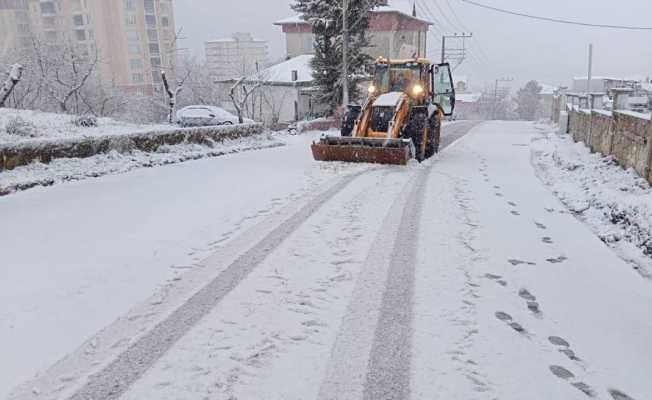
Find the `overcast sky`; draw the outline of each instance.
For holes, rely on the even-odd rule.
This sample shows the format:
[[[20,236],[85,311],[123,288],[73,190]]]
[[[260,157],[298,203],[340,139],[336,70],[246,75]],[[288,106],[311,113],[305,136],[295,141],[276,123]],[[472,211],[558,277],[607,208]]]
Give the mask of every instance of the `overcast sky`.
[[[468,43],[472,56],[455,72],[468,76],[472,85],[478,87],[499,77],[513,77],[518,85],[532,78],[553,85],[569,83],[573,76],[587,75],[588,62],[588,43],[595,44],[594,75],[645,77],[652,76],[652,31],[627,31],[596,29],[543,22],[497,13],[470,5],[459,0],[416,0],[422,12],[420,16],[425,17],[425,3],[441,23],[431,29],[429,57],[434,59],[439,52],[441,32],[451,33],[455,31],[472,30],[476,38]],[[181,44],[195,54],[203,58],[203,41],[213,38],[227,37],[237,31],[252,32],[255,36],[268,40],[271,58],[282,58],[284,54],[283,33],[272,22],[294,14],[289,6],[293,0],[175,0],[177,27],[182,27],[186,40]],[[538,15],[599,24],[652,26],[652,0],[622,0],[618,1],[594,0],[475,0],[488,5]],[[393,0],[400,7],[410,7],[411,0]],[[455,17],[451,8],[455,11],[459,21]],[[445,18],[437,7],[444,11]]]

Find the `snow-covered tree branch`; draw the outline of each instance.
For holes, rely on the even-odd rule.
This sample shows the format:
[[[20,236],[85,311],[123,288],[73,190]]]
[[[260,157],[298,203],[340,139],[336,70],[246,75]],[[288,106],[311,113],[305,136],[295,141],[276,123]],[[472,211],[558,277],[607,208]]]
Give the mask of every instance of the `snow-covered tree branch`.
[[[7,79],[4,83],[0,88],[0,107],[4,107],[7,99],[13,91],[16,86],[20,81],[22,77],[23,73],[23,66],[19,64],[14,64],[8,73]]]

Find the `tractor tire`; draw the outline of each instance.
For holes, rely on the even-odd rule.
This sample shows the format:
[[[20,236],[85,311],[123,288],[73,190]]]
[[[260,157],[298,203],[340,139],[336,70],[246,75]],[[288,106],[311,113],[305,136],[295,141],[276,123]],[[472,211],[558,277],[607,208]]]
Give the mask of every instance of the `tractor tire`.
[[[352,136],[352,132],[354,128],[356,121],[360,114],[361,110],[360,106],[349,106],[342,119],[341,137],[348,137]]]
[[[426,148],[426,158],[430,158],[439,152],[440,143],[441,135],[441,123],[435,114],[430,118],[429,123],[428,142]]]
[[[403,130],[402,137],[412,140],[415,148],[415,159],[419,162],[425,161],[426,156],[426,151],[424,151],[424,132],[428,124],[427,117],[427,113],[418,111],[413,109],[408,121]]]

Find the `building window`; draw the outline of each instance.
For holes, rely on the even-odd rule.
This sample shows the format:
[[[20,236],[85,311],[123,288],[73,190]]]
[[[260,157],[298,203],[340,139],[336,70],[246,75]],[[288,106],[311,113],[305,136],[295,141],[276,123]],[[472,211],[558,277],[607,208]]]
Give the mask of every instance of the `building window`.
[[[128,26],[135,26],[136,24],[136,16],[134,15],[130,15],[125,17],[125,25]]]
[[[132,70],[138,70],[143,68],[143,63],[142,59],[131,59],[130,62],[130,66]]]
[[[152,43],[153,44],[149,44],[149,48],[150,54],[160,54],[160,49],[158,44]]]
[[[86,39],[86,32],[83,30],[76,30],[75,33],[76,39],[79,41],[85,41]]]
[[[41,2],[40,5],[40,9],[42,14],[56,14],[56,8],[55,3],[51,1],[46,1],[48,2]]]
[[[139,42],[140,40],[139,36],[138,31],[134,30],[128,30],[126,34],[127,36],[127,40],[130,42]]]
[[[152,15],[146,15],[145,17],[146,23],[148,27],[155,27],[156,25],[156,16]]]
[[[161,83],[162,81],[162,79],[160,71],[152,71],[152,76],[153,82],[157,83]]]
[[[136,9],[136,4],[135,0],[124,0],[124,6],[125,10],[132,11]]]
[[[153,29],[150,29],[147,31],[149,42],[158,42],[158,37],[157,30]]]
[[[130,43],[128,46],[128,50],[130,54],[141,54],[141,49],[139,44],[135,43]]]
[[[77,27],[85,25],[84,24],[84,20],[83,15],[74,15],[73,18],[73,22],[74,26],[78,26]]]
[[[144,4],[145,12],[150,14],[154,14],[155,12],[154,1],[152,0],[144,0]]]
[[[135,83],[143,83],[144,81],[144,75],[141,73],[134,73],[136,74],[132,74],[132,82]]]
[[[169,22],[169,17],[165,16],[164,16],[162,17],[161,18],[161,25],[164,27],[168,27],[170,25]]]
[[[81,0],[71,0],[70,2],[70,6],[73,11],[81,11],[82,7],[81,6]]]
[[[150,59],[151,64],[152,68],[160,68],[161,66],[161,59],[159,58],[154,57]]]

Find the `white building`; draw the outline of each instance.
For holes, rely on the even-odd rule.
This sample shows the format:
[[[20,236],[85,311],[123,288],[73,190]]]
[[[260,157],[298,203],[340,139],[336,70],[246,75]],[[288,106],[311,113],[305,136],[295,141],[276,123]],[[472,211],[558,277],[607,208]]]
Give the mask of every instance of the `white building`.
[[[251,75],[264,68],[268,58],[266,41],[254,39],[250,33],[236,33],[230,38],[213,40],[205,42],[205,49],[207,65],[216,80],[229,80]]]
[[[317,94],[313,87],[312,69],[311,65],[312,55],[301,55],[263,70],[256,74],[249,76],[243,83],[250,86],[260,84],[261,86],[254,95],[256,103],[261,105],[261,115],[256,119],[262,122],[273,124],[297,121],[321,115],[325,110],[316,99]],[[226,90],[234,84],[236,79],[217,82]]]
[[[409,2],[409,7],[401,2],[395,0],[392,7],[386,4],[374,9],[370,14],[368,32],[370,46],[364,51],[373,58],[381,57],[398,58],[423,57],[427,56],[427,48],[428,30],[433,23],[425,19],[413,15],[411,10],[413,3]],[[285,36],[287,57],[291,58],[301,55],[314,54],[314,37],[311,24],[303,20],[301,16],[294,16],[273,23],[281,27]],[[404,7],[396,7],[402,4]]]

